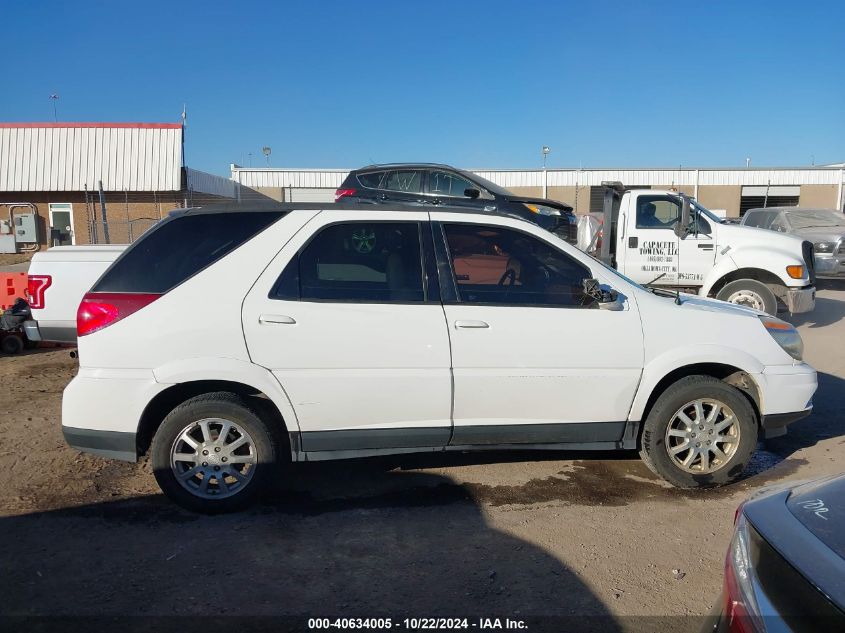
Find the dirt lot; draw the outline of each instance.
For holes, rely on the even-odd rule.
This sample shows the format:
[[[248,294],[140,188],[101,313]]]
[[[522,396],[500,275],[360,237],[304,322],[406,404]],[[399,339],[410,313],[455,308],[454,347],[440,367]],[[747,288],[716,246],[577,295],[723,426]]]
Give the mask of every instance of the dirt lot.
[[[64,445],[59,428],[61,391],[76,369],[66,350],[37,350],[22,357],[0,357],[0,490],[0,532],[3,536],[0,615],[192,615],[451,615],[509,616],[613,614],[619,627],[633,615],[699,615],[707,612],[720,592],[723,558],[730,538],[735,507],[748,494],[766,484],[839,472],[845,451],[845,353],[845,286],[820,290],[816,313],[793,319],[804,335],[807,359],[819,370],[821,382],[814,415],[793,425],[789,436],[765,442],[742,482],[720,490],[695,493],[671,489],[653,477],[632,454],[543,453],[450,455],[298,467],[283,489],[249,512],[223,517],[198,517],[174,507],[159,494],[147,463],[124,464],[82,455]],[[680,630],[695,630],[691,619],[677,618]]]

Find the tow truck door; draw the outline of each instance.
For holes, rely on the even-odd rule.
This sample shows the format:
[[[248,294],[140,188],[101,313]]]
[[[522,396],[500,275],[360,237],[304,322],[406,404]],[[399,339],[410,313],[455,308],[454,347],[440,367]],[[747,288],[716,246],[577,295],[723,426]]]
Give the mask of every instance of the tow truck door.
[[[692,216],[692,230],[683,240],[675,234],[674,227],[680,217],[681,203],[677,196],[669,194],[648,194],[642,193],[631,197],[620,216],[620,222],[628,225],[617,235],[617,260],[620,271],[638,283],[647,284],[658,278],[654,285],[698,287],[702,285],[705,274],[714,264],[716,246],[712,228],[705,218]]]

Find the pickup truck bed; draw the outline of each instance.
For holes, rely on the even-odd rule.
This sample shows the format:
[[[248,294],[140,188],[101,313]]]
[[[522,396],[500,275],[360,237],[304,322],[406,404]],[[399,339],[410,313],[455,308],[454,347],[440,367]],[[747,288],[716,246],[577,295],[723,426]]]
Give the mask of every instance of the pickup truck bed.
[[[118,256],[126,249],[128,245],[87,245],[83,246],[57,246],[34,255],[29,268],[29,288],[32,311],[32,320],[23,324],[28,339],[66,343],[76,343],[76,311],[83,296]]]

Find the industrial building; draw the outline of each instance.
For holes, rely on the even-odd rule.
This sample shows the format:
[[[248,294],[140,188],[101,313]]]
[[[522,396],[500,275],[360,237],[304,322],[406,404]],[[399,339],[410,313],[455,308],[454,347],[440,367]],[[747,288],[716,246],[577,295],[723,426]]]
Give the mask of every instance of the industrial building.
[[[182,123],[0,123],[0,237],[3,252],[35,250],[46,245],[131,242],[172,209],[211,201],[235,198],[235,185],[230,179],[186,168],[183,159],[184,129]]]
[[[822,166],[783,168],[705,168],[683,167],[675,168],[563,169],[505,170],[471,169],[477,174],[520,195],[549,198],[569,203],[580,213],[600,210],[604,190],[600,183],[607,181],[618,181],[631,188],[673,189],[692,195],[706,207],[723,213],[728,217],[740,217],[747,209],[765,206],[805,206],[843,209],[843,183],[845,179],[845,164]],[[331,201],[335,190],[348,173],[348,169],[294,169],[248,168],[230,165],[232,181],[278,200],[295,201]]]

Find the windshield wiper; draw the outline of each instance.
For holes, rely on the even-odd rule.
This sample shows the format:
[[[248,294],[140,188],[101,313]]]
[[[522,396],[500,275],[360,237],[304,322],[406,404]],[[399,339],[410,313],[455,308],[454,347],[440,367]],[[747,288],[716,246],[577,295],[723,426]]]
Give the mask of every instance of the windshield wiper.
[[[666,296],[674,298],[676,304],[681,306],[680,291],[667,288],[654,287],[651,285],[667,275],[668,274],[664,272],[643,286],[654,295],[660,293]]]

